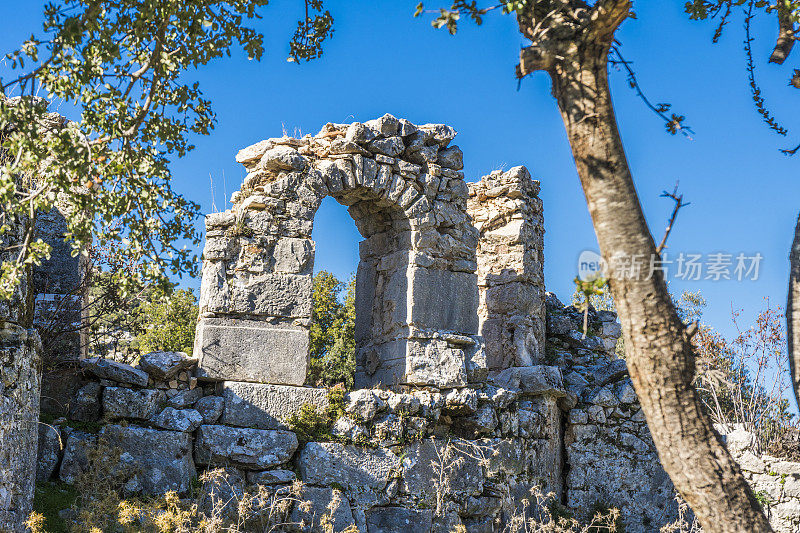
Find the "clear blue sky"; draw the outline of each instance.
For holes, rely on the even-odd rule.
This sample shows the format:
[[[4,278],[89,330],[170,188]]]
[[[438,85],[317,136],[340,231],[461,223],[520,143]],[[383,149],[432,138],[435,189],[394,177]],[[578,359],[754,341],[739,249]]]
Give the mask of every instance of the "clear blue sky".
[[[337,29],[321,60],[301,65],[286,63],[288,44],[300,7],[300,0],[276,0],[261,12],[265,18],[256,25],[266,36],[266,54],[261,62],[247,61],[241,53],[195,73],[220,120],[212,136],[195,140],[198,149],[174,164],[175,188],[210,212],[213,204],[209,176],[213,176],[215,206],[221,210],[246,173],[233,160],[238,149],[264,138],[281,135],[283,130],[316,133],[325,122],[365,121],[388,112],[416,123],[445,122],[460,131],[455,142],[464,150],[466,177],[471,181],[492,170],[523,164],[541,181],[546,223],[546,283],[562,300],[569,300],[578,253],[597,246],[561,121],[544,73],[524,80],[519,91],[513,74],[519,48],[524,44],[511,16],[489,15],[481,28],[465,23],[456,37],[432,29],[428,20],[411,18],[417,1],[327,1]],[[787,253],[800,204],[799,157],[786,158],[777,149],[800,142],[799,92],[786,87],[790,69],[765,64],[776,32],[774,21],[763,16],[755,20],[757,71],[771,107],[796,130],[790,139],[781,139],[761,124],[750,99],[744,67],[742,18],[733,18],[720,44],[711,45],[712,24],[689,21],[682,11],[683,1],[635,2],[638,19],[626,21],[618,36],[628,60],[633,61],[641,83],[653,101],[670,101],[695,130],[694,141],[665,134],[662,122],[648,111],[627,87],[623,73],[612,73],[613,94],[623,139],[644,209],[652,230],[659,239],[672,204],[658,195],[680,179],[681,190],[692,204],[682,212],[669,244],[672,252],[759,252],[765,257],[758,282],[672,282],[672,291],[700,289],[709,301],[706,320],[727,332],[731,305],[744,308],[750,317],[768,296],[774,305],[784,305],[787,275]],[[356,268],[359,236],[344,207],[327,200],[316,216],[317,269],[327,269],[344,278]],[[0,21],[0,50],[12,50],[27,34],[40,31],[40,2],[16,2]],[[198,280],[184,282],[197,288]]]

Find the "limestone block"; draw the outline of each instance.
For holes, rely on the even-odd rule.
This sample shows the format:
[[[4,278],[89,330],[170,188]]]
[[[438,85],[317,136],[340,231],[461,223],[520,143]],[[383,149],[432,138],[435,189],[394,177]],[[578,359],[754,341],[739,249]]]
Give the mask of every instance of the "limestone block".
[[[313,241],[309,239],[287,238],[282,238],[276,243],[273,254],[274,264],[274,269],[276,272],[297,273],[303,273],[309,271],[313,268],[314,251],[315,247]]]
[[[329,488],[313,487],[308,485],[303,487],[302,494],[299,500],[310,502],[310,506],[295,505],[290,515],[289,522],[296,524],[303,522],[304,527],[290,526],[290,531],[308,532],[325,531],[331,533],[338,533],[355,524],[349,501],[341,491]],[[322,525],[323,517],[330,528],[323,529]]]
[[[202,465],[210,465],[233,464],[241,468],[251,470],[262,470],[283,464],[289,461],[297,448],[298,444],[297,438],[293,432],[278,430],[264,430],[244,428],[235,428],[218,425],[203,425],[198,429],[195,447],[195,461]]]
[[[152,419],[151,423],[158,428],[175,431],[184,432],[194,432],[203,422],[203,417],[197,410],[191,409],[176,409],[172,407],[167,407]]]
[[[304,156],[300,155],[298,151],[288,146],[280,145],[265,151],[262,157],[260,164],[262,168],[273,171],[288,170],[303,170],[307,164],[307,160]]]
[[[296,478],[296,473],[290,470],[278,469],[274,469],[272,470],[262,471],[258,472],[248,471],[246,475],[248,483],[255,485],[271,485],[292,483]]]
[[[81,367],[97,377],[100,378],[143,387],[147,386],[149,378],[147,373],[139,369],[133,368],[132,366],[112,360],[99,358],[89,358],[81,361]]]
[[[322,409],[328,405],[327,390],[320,388],[300,387],[280,385],[227,381],[222,384],[224,404],[224,411],[221,423],[228,425],[261,429],[288,429],[284,423],[289,416],[300,411],[302,405],[308,403]]]
[[[197,359],[182,352],[173,352],[158,351],[148,353],[140,357],[139,364],[143,370],[149,374],[155,379],[164,381],[168,380],[183,370],[189,369],[197,363]]]
[[[490,380],[498,386],[520,389],[524,394],[533,395],[546,395],[556,397],[563,397],[565,393],[561,371],[558,367],[552,366],[537,365],[526,367],[512,367],[502,371],[490,373]]]
[[[193,389],[188,389],[182,390],[173,395],[168,398],[167,403],[172,407],[179,409],[184,409],[190,407],[203,396],[203,392],[202,388],[195,388]]]
[[[456,146],[452,146],[439,152],[437,161],[439,165],[456,170],[463,170],[463,154],[460,148]]]
[[[194,408],[201,414],[204,424],[215,424],[222,415],[225,403],[223,398],[216,396],[208,396],[203,398],[202,398],[195,403]]]
[[[62,445],[62,440],[59,429],[53,426],[42,424],[38,424],[38,448],[36,472],[36,482],[49,480],[53,474],[61,457]]]
[[[298,465],[301,478],[305,483],[328,486],[335,483],[345,488],[347,492],[356,494],[366,490],[379,491],[383,490],[400,464],[400,459],[386,448],[364,448],[330,442],[316,443],[312,442],[305,445],[298,459]]]
[[[213,380],[229,380],[296,385],[302,385],[305,381],[308,364],[309,334],[307,329],[291,329],[272,326],[263,322],[239,319],[204,318],[199,321],[195,343],[195,354],[199,359],[197,377]]]
[[[408,341],[406,373],[404,382],[411,385],[429,385],[441,388],[447,388],[463,386],[467,384],[466,353],[462,347],[455,347],[440,339],[426,339]]]
[[[449,443],[443,440],[435,439],[428,439],[414,443],[408,447],[407,452],[402,462],[403,470],[403,491],[408,494],[412,494],[424,499],[431,503],[435,501],[436,487],[433,479],[438,479],[439,473],[432,462],[439,462],[447,450],[447,446],[451,447],[449,451],[453,466],[444,473],[448,487],[448,492],[451,496],[459,499],[471,495],[476,496],[482,494],[485,477],[485,472],[478,454],[472,449],[460,448],[458,444]]]
[[[163,391],[152,389],[144,389],[140,390],[118,387],[106,387],[103,391],[103,406],[104,416],[109,419],[127,418],[147,420],[153,417],[165,400],[165,395]]]
[[[311,317],[311,300],[312,280],[310,274],[270,273],[226,280],[216,277],[221,283],[204,284],[203,304],[206,311],[214,313],[233,313],[264,316],[297,318],[298,317]]]
[[[405,136],[413,133],[412,129],[416,130],[415,126],[405,119],[398,119],[390,114],[387,113],[382,117],[365,122],[364,125],[376,131],[385,136],[392,136],[398,134]]]
[[[478,318],[477,311],[478,299],[477,276],[474,274],[424,268],[411,268],[404,272],[400,271],[392,275],[387,285],[384,299],[396,302],[392,317],[393,322],[404,324],[412,324],[421,329],[441,330],[464,334],[478,334]]]
[[[97,435],[75,430],[71,432],[66,440],[63,457],[59,471],[59,479],[63,482],[70,484],[74,484],[78,476],[88,468],[88,454],[96,445],[97,439]]]
[[[85,422],[95,421],[100,418],[101,408],[100,394],[102,390],[102,386],[97,382],[89,382],[78,390],[72,402],[69,407],[69,418],[76,421]]]
[[[392,157],[397,157],[405,150],[405,146],[401,137],[388,137],[390,138],[378,139],[372,142],[368,147],[370,151]]]
[[[384,410],[387,406],[387,402],[382,399],[376,392],[370,389],[360,389],[348,393],[346,397],[347,403],[345,409],[347,413],[353,415],[359,420],[367,422],[373,419],[378,412]]]
[[[119,448],[122,453],[120,468],[130,474],[124,487],[127,492],[150,494],[162,494],[168,491],[187,492],[196,473],[192,455],[191,436],[187,433],[151,429],[135,426],[124,426],[108,425],[101,431],[100,436],[105,439],[111,448]]]
[[[429,509],[417,510],[400,507],[375,507],[366,512],[367,526],[369,533],[398,533],[419,532],[426,532],[431,530],[433,518],[433,511]]]

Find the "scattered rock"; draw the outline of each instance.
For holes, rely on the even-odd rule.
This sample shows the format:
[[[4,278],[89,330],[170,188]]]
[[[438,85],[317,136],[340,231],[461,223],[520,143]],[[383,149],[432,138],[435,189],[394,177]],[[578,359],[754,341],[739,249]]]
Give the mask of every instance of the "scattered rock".
[[[148,374],[143,371],[126,364],[107,359],[97,358],[84,359],[80,363],[81,367],[97,377],[103,379],[107,379],[121,383],[134,385],[142,387],[147,386],[149,379]]]
[[[164,381],[168,380],[183,370],[190,368],[196,364],[199,359],[189,356],[183,352],[177,352],[155,351],[141,356],[139,364],[144,371],[151,375],[154,379]]]

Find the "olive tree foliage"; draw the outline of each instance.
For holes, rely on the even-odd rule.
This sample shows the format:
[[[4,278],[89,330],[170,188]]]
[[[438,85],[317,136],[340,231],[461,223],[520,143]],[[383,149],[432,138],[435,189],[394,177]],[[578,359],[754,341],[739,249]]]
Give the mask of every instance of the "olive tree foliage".
[[[169,162],[193,149],[191,135],[209,135],[216,118],[198,83],[190,80],[192,71],[241,47],[248,58],[258,60],[264,52],[262,35],[247,25],[257,19],[268,0],[61,0],[46,4],[41,35],[32,35],[16,50],[7,54],[0,84],[0,244],[0,299],[9,299],[29,268],[47,258],[51,248],[34,234],[33,217],[57,205],[66,214],[69,240],[74,254],[87,253],[89,245],[114,248],[114,262],[128,267],[113,271],[114,281],[126,293],[145,283],[167,286],[168,276],[197,273],[197,263],[190,246],[200,244],[194,221],[200,207],[172,189]],[[331,34],[332,17],[325,11],[322,22],[314,13],[322,10],[322,2],[306,0],[306,13],[289,45],[292,59],[302,62],[320,56],[322,42]],[[48,111],[48,104],[61,106],[77,118],[66,122]],[[23,224],[23,239],[2,239]]]

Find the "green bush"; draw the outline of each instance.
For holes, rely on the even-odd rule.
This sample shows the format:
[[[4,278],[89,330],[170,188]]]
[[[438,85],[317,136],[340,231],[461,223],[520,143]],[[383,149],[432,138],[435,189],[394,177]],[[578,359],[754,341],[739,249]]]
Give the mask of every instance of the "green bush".
[[[332,274],[322,270],[313,278],[313,293],[312,325],[310,332],[310,364],[308,382],[318,386],[331,386],[342,383],[348,390],[352,388],[355,371],[355,342],[354,338],[355,320],[355,276],[346,284],[340,281]],[[343,302],[339,300],[339,295],[346,289]]]

